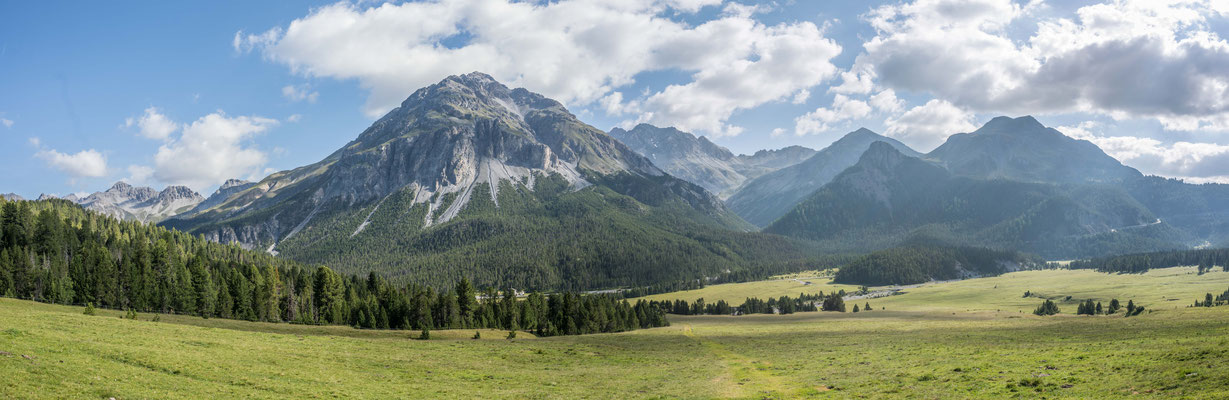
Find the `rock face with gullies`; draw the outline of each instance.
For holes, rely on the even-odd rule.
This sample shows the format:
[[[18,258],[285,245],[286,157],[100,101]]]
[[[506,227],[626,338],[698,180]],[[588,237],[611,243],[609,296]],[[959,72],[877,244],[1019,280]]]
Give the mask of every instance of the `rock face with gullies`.
[[[370,215],[357,217],[349,233],[357,235],[380,218],[378,211],[386,199],[406,197],[407,207],[425,206],[417,230],[447,223],[468,207],[476,193],[483,192],[498,208],[502,189],[533,190],[540,178],[563,182],[572,192],[598,183],[648,204],[681,202],[715,223],[749,229],[714,196],[699,187],[667,176],[650,161],[605,133],[579,121],[558,102],[524,89],[511,89],[484,74],[476,73],[450,77],[416,92],[342,148],[317,163],[277,173],[255,183],[236,184],[220,191],[200,208],[163,224],[199,234],[220,242],[237,242],[247,247],[282,250],[277,244],[321,224],[336,224],[340,215],[367,207]]]
[[[0,197],[2,197],[7,200],[12,201],[21,201],[26,200],[21,196],[14,193],[7,193],[5,194],[0,194]]]
[[[120,219],[148,222],[157,222],[191,209],[204,199],[198,194],[185,186],[169,186],[160,192],[148,187],[136,187],[122,181],[116,183],[106,191],[94,193],[83,198],[77,198],[74,194],[64,198],[91,210]]]
[[[706,138],[672,128],[662,128],[642,123],[629,130],[615,127],[610,134],[672,175],[696,184],[724,198],[749,179],[801,161],[812,155],[815,151],[799,146],[792,146],[778,150],[762,150],[752,155],[735,155],[727,149],[713,143]]]
[[[864,127],[848,134],[800,163],[771,172],[747,182],[726,200],[726,204],[736,213],[749,222],[758,226],[767,226],[789,211],[803,199],[826,184],[847,168],[857,163],[860,157],[874,142],[885,142],[906,155],[915,156],[920,155],[902,143],[890,138],[879,135]]]

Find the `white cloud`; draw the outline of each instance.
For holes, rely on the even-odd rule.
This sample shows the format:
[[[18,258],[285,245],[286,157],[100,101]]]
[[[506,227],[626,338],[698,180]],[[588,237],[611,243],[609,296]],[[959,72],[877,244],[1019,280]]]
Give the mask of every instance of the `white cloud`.
[[[302,117],[302,115],[298,114],[292,114],[286,118],[286,121],[292,123],[296,123],[300,121]]]
[[[75,178],[96,177],[104,176],[107,172],[106,158],[99,152],[93,149],[83,150],[73,154],[69,154],[61,153],[53,149],[39,150],[35,156],[44,160],[48,165],[65,173]]]
[[[904,105],[904,101],[897,98],[893,89],[886,89],[871,96],[869,102],[876,110],[893,113],[897,112],[903,109]]]
[[[28,137],[28,142],[31,146],[36,147],[36,148],[41,146],[41,139],[37,137],[30,137],[29,139]]]
[[[912,108],[898,117],[886,119],[885,124],[887,126],[886,135],[897,138],[908,145],[920,151],[928,151],[939,145],[951,134],[976,130],[972,114],[943,100],[933,99],[923,105]]]
[[[129,165],[127,169],[129,176],[122,179],[124,181],[130,184],[137,185],[147,185],[152,182],[150,181],[154,174],[154,169],[148,166],[138,165]]]
[[[1061,126],[1056,129],[1073,138],[1087,140],[1095,144],[1112,157],[1147,174],[1175,177],[1196,183],[1212,182],[1229,183],[1229,146],[1212,143],[1195,143],[1184,141],[1179,141],[1167,144],[1157,139],[1145,137],[1125,136],[1105,136],[1103,125],[1094,121],[1085,121],[1073,126]]]
[[[732,9],[718,18],[695,25],[666,17],[668,8],[685,13],[720,4],[721,0],[627,1],[566,0],[546,3],[499,0],[460,0],[389,4],[368,8],[349,3],[338,3],[313,10],[309,15],[260,34],[236,33],[232,44],[238,52],[257,50],[272,61],[284,64],[300,75],[355,80],[370,93],[363,111],[375,118],[402,102],[413,90],[434,83],[449,75],[479,70],[513,86],[521,86],[575,106],[597,102],[608,111],[639,114],[637,120],[716,135],[734,135],[742,129],[726,123],[731,114],[769,102],[786,100],[836,74],[836,68],[829,62],[841,49],[810,21],[767,26],[751,18],[751,13]],[[673,85],[639,99],[625,99],[615,90],[633,83],[636,75],[648,71],[678,70],[690,74],[690,81]]]
[[[170,135],[179,129],[178,125],[169,118],[159,112],[157,108],[152,106],[145,109],[143,116],[136,118],[130,117],[125,120],[125,127],[138,126],[141,135],[151,139],[162,140],[168,139]]]
[[[866,16],[878,34],[863,45],[866,53],[859,55],[851,71],[863,71],[887,87],[929,94],[963,108],[979,112],[1044,113],[1091,112],[1123,118],[1157,118],[1168,129],[1193,130],[1229,130],[1229,57],[1229,44],[1207,25],[1211,15],[1226,15],[1223,1],[1181,1],[1123,0],[1081,7],[1073,18],[1036,19],[1033,11],[1043,9],[1037,1],[1023,7],[1009,0],[919,0],[912,3],[879,7]],[[1009,27],[1026,28],[1029,21],[1036,21],[1036,29],[1027,40],[1012,40]],[[837,92],[865,90],[858,74],[850,74]]]
[[[812,112],[800,116],[795,119],[795,135],[802,135],[826,132],[837,123],[865,118],[871,114],[872,108],[867,102],[860,100],[853,100],[842,94],[836,94],[830,108],[821,107]]]
[[[154,157],[154,168],[153,177],[168,184],[185,185],[199,191],[234,177],[250,176],[261,170],[267,159],[266,154],[250,144],[250,140],[255,136],[278,124],[277,120],[252,116],[229,117],[219,110],[182,127],[182,135],[160,147]]]
[[[6,118],[0,118],[0,124],[3,124],[6,128],[10,128],[14,125],[14,121]]]
[[[791,101],[792,104],[802,104],[806,102],[809,98],[811,94],[808,89],[802,89],[796,93]]]
[[[318,97],[319,93],[315,91],[312,91],[310,85],[306,84],[301,85],[287,85],[282,88],[282,93],[285,98],[293,102],[306,101],[310,103],[315,103]]]

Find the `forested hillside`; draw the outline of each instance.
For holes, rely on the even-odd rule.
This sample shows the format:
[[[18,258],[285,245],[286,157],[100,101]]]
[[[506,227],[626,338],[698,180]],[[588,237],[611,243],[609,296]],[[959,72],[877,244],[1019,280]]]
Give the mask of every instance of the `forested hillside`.
[[[876,141],[863,155],[857,164],[841,173],[830,183],[811,195],[790,212],[764,230],[768,232],[819,241],[864,251],[879,250],[918,240],[957,245],[1013,249],[1038,254],[1051,259],[1065,259],[1150,250],[1180,248],[1183,235],[1161,221],[1121,188],[1113,185],[1062,185],[957,176],[938,164],[904,155],[890,145]]]
[[[497,293],[489,286],[482,297],[464,277],[449,291],[418,285],[395,285],[373,273],[364,278],[339,274],[327,267],[312,267],[232,245],[217,244],[188,234],[131,221],[120,221],[89,211],[65,200],[11,201],[0,199],[0,295],[53,303],[76,304],[146,312],[170,313],[260,321],[351,325],[364,328],[415,329],[476,327],[534,331],[541,335],[572,334],[620,331],[666,324],[661,312],[642,302],[634,305],[605,296],[587,296],[568,293],[546,296],[534,293],[519,302],[510,288]]]
[[[1229,249],[1223,248],[1214,249],[1199,249],[1164,251],[1111,256],[1073,261],[1067,267],[1071,269],[1093,269],[1101,272],[1122,273],[1143,273],[1151,269],[1184,266],[1197,266],[1200,274],[1217,267],[1229,271]]]
[[[841,267],[834,278],[834,282],[841,283],[867,285],[899,285],[921,283],[933,280],[965,279],[979,277],[992,276],[1014,271],[1039,268],[1045,264],[1041,258],[1012,251],[1000,251],[982,248],[961,247],[907,246],[879,251],[869,254]]]

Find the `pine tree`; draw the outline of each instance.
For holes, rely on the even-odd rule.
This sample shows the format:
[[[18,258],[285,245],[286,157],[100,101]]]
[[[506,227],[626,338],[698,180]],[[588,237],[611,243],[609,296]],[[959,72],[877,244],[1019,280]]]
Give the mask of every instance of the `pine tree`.
[[[1060,311],[1057,305],[1053,301],[1046,299],[1033,313],[1040,316],[1046,316],[1058,314]]]
[[[853,307],[852,312],[854,313],[858,313],[860,311],[859,306],[855,304]]]

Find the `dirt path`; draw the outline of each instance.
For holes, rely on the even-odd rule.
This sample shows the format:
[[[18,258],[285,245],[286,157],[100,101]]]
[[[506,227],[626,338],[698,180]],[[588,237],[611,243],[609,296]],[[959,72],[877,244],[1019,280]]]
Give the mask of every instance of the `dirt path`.
[[[725,372],[720,376],[714,378],[713,382],[720,385],[719,396],[726,398],[788,398],[786,384],[781,378],[771,373],[771,363],[751,358],[730,350],[725,346],[715,341],[696,334],[690,325],[683,325],[682,334],[700,343],[704,349],[721,361]]]

